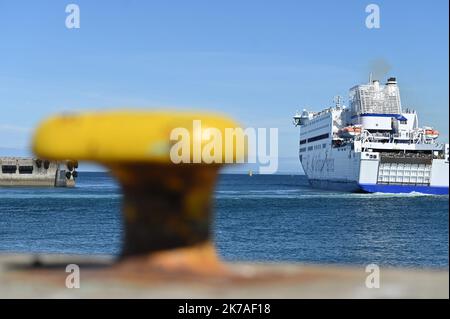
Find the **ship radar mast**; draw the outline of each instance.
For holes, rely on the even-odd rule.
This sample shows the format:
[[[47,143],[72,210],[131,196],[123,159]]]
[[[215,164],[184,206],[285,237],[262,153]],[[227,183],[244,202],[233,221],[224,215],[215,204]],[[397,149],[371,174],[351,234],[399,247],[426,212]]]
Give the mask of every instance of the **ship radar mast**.
[[[338,95],[336,96],[335,96],[333,101],[334,101],[336,108],[340,108],[342,106],[341,101],[342,103],[342,96]]]

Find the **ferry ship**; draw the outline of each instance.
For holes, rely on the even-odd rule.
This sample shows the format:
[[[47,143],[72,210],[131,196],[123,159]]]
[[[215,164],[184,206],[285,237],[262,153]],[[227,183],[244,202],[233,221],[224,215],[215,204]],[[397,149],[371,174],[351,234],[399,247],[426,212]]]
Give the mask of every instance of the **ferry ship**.
[[[341,97],[335,98],[335,106],[316,112],[307,111],[297,112],[293,118],[294,125],[300,127],[299,159],[310,184],[314,187],[354,192],[409,193],[415,192],[420,193],[445,195],[449,193],[449,144],[438,142],[439,132],[428,126],[419,126],[418,114],[413,110],[401,106],[400,93],[396,78],[390,77],[384,85],[377,80],[372,80],[370,75],[368,84],[357,85],[349,90],[349,107],[341,105]]]

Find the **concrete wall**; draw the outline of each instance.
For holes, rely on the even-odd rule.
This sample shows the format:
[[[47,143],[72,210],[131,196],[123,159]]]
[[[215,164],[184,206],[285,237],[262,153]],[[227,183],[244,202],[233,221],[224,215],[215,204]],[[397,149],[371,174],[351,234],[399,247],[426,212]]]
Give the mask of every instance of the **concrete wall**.
[[[56,186],[55,183],[57,175],[60,171],[60,163],[52,161],[47,169],[44,166],[44,160],[39,168],[35,159],[30,158],[8,157],[2,157],[0,160],[0,186],[46,186],[51,187]],[[16,170],[15,173],[11,173],[3,172],[2,167],[7,165],[10,166],[16,166]],[[33,170],[32,173],[21,173],[19,167],[32,166]],[[64,176],[64,180],[59,179],[59,186],[67,186],[62,184],[66,183]]]

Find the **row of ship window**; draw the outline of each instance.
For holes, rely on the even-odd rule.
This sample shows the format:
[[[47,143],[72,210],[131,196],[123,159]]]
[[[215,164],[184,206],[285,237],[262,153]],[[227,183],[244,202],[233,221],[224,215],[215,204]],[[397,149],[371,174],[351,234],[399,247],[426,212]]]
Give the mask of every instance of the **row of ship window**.
[[[15,165],[2,165],[1,169],[3,174],[15,174],[17,170],[17,166]],[[33,172],[33,166],[19,166],[19,174],[32,174]]]
[[[323,139],[329,138],[329,133],[325,133],[311,138],[300,140],[299,144],[301,145],[304,144],[317,141]]]
[[[312,146],[307,147],[309,148],[304,147],[299,149],[299,151],[300,153],[305,152],[308,150],[309,151],[315,150],[323,148],[326,148],[327,147],[327,143],[323,143],[325,144],[319,144]]]
[[[310,130],[306,130],[302,129],[302,134],[306,134],[310,133],[326,128],[331,128],[331,124],[326,124],[328,125],[325,125],[311,129]]]
[[[309,121],[305,126],[308,126],[324,120],[329,119],[329,116],[324,117],[318,118],[317,118]]]

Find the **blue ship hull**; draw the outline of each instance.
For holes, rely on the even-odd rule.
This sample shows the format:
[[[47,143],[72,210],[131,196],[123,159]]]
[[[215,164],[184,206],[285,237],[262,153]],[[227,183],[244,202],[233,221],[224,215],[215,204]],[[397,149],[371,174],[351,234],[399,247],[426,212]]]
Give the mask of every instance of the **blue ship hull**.
[[[359,184],[359,186],[363,192],[373,193],[377,192],[386,193],[409,193],[416,192],[425,194],[442,195],[449,195],[449,187],[425,186],[404,185],[372,184]]]

